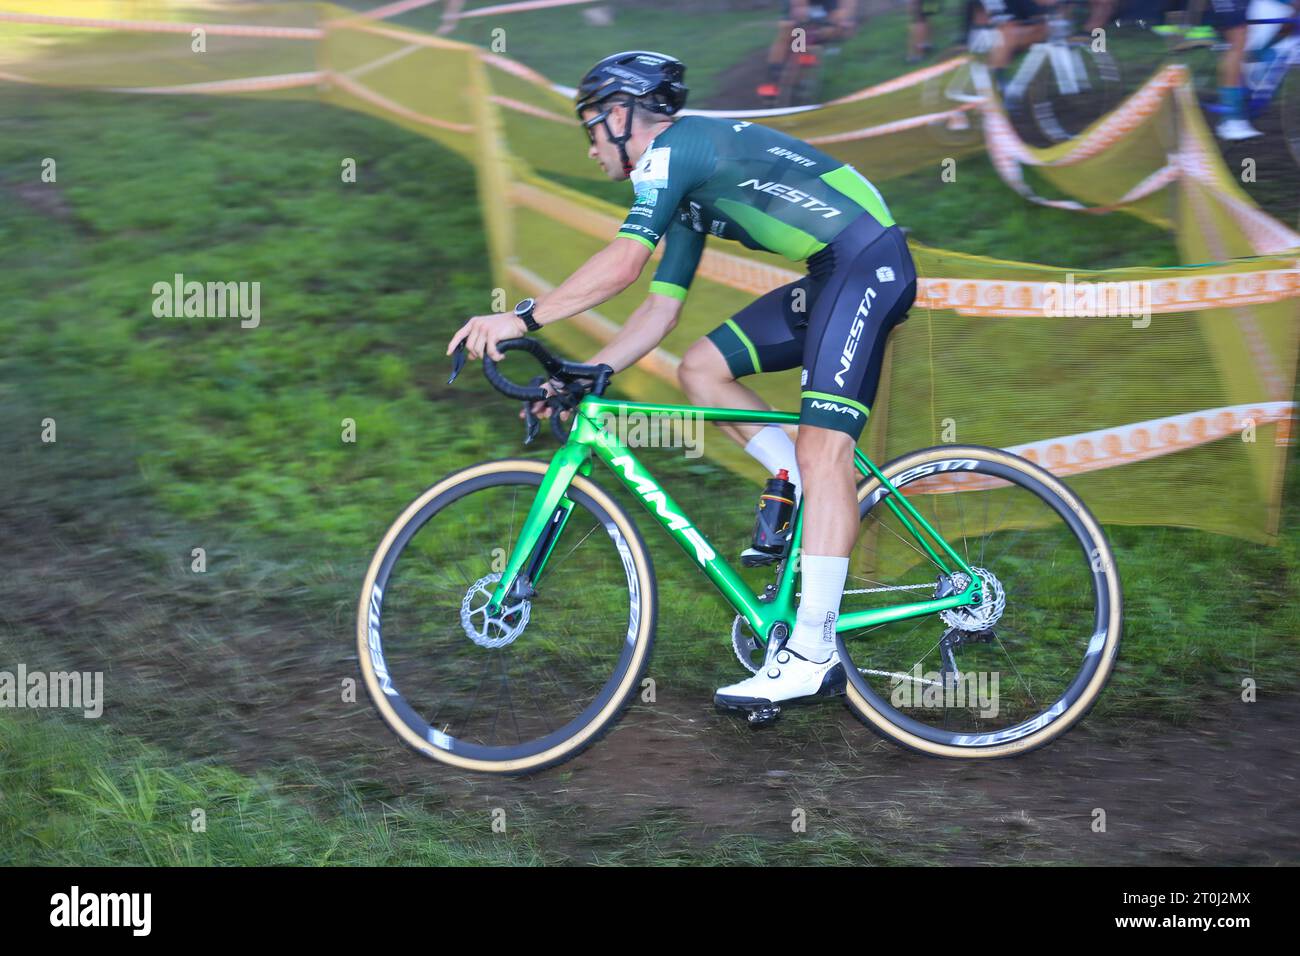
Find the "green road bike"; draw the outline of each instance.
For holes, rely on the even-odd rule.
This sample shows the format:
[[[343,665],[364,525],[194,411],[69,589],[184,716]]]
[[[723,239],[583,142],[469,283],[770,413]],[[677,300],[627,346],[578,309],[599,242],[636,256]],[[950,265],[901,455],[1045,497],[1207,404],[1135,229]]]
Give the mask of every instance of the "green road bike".
[[[794,623],[798,596],[801,508],[794,509],[790,547],[773,564],[774,579],[756,594],[609,425],[622,415],[694,415],[705,421],[797,425],[798,413],[636,403],[604,398],[611,369],[560,361],[532,338],[499,342],[499,351],[528,350],[564,388],[551,402],[553,428],[563,443],[549,462],[510,458],[477,464],[445,477],[412,502],[386,532],[366,572],[358,609],[357,642],[364,682],[382,719],[410,747],[442,764],[502,775],[533,772],[573,757],[615,722],[640,687],[655,637],[658,598],[652,558],[633,519],[592,477],[599,460],[641,503],[736,611],[732,648],[753,672],[778,651]],[[995,448],[951,445],[918,450],[879,467],[855,450],[860,525],[837,627],[847,706],[871,728],[907,749],[956,759],[1011,756],[1046,744],[1073,726],[1096,701],[1115,664],[1121,635],[1121,585],[1106,537],[1086,507],[1062,481],[1031,462]],[[489,357],[483,368],[494,388],[525,404],[530,440],[539,427],[526,403],[546,399],[539,376],[527,387],[508,381]],[[573,412],[568,435],[560,428],[560,409]],[[750,716],[761,723],[780,711],[773,708]]]

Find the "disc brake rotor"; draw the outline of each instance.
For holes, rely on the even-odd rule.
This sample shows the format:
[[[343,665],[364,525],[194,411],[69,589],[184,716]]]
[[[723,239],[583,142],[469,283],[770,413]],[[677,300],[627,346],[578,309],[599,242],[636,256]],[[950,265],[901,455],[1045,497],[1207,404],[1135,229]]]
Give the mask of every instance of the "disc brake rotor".
[[[466,635],[476,644],[485,648],[497,648],[510,644],[522,634],[528,622],[532,603],[526,600],[502,608],[498,616],[488,616],[487,608],[496,585],[502,577],[501,573],[495,572],[481,578],[469,587],[461,604],[461,622]]]
[[[940,611],[939,616],[948,625],[962,631],[975,632],[990,630],[1002,615],[1005,609],[1006,600],[1003,587],[994,575],[985,568],[975,567],[971,568],[981,580],[982,602],[978,605],[961,607]],[[964,572],[956,571],[951,578],[953,587],[959,592],[966,588],[970,579]]]

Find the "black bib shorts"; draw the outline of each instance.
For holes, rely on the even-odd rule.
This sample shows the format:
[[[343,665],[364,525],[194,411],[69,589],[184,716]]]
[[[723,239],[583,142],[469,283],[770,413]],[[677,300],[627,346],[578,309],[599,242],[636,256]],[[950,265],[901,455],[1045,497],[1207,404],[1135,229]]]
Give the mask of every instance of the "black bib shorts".
[[[863,215],[808,260],[809,275],[767,293],[707,335],[719,349],[734,377],[787,370],[802,365],[800,422],[849,433],[856,440],[861,436],[879,383],[886,341],[893,327],[904,320],[915,299],[917,276],[903,233],[896,225],[883,228],[871,216]]]

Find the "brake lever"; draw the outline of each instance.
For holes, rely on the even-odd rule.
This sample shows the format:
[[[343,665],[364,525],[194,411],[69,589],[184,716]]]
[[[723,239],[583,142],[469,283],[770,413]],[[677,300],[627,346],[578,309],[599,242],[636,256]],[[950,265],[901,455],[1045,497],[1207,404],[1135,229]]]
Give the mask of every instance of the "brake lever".
[[[448,380],[447,384],[452,385],[464,367],[466,360],[465,343],[462,341],[456,348],[453,353],[452,360],[452,371]]]
[[[524,445],[530,444],[538,435],[540,428],[540,421],[532,410],[533,402],[529,401],[522,402],[525,421],[525,434]],[[539,387],[545,380],[544,376],[537,376],[529,382],[531,387]]]
[[[571,382],[550,399],[548,403],[552,407],[551,426],[552,433],[559,443],[563,444],[567,443],[569,432],[563,430],[561,417],[563,412],[571,412],[576,414],[576,408],[580,404],[585,393],[583,388],[578,382]]]
[[[530,444],[538,435],[540,428],[540,422],[536,415],[531,411],[531,403],[525,402],[525,418],[526,428],[524,442],[525,445]]]
[[[551,421],[551,429],[554,436],[559,443],[563,444],[567,443],[568,436],[568,432],[563,430],[560,411],[556,410],[552,412]]]

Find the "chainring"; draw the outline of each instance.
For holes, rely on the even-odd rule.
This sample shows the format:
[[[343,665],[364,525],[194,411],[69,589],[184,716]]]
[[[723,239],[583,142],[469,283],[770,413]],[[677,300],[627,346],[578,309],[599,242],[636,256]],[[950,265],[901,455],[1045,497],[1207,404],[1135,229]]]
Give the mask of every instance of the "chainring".
[[[732,629],[732,641],[733,651],[741,664],[752,673],[757,673],[764,661],[766,648],[753,633],[747,621],[743,615],[737,615],[733,622]]]

